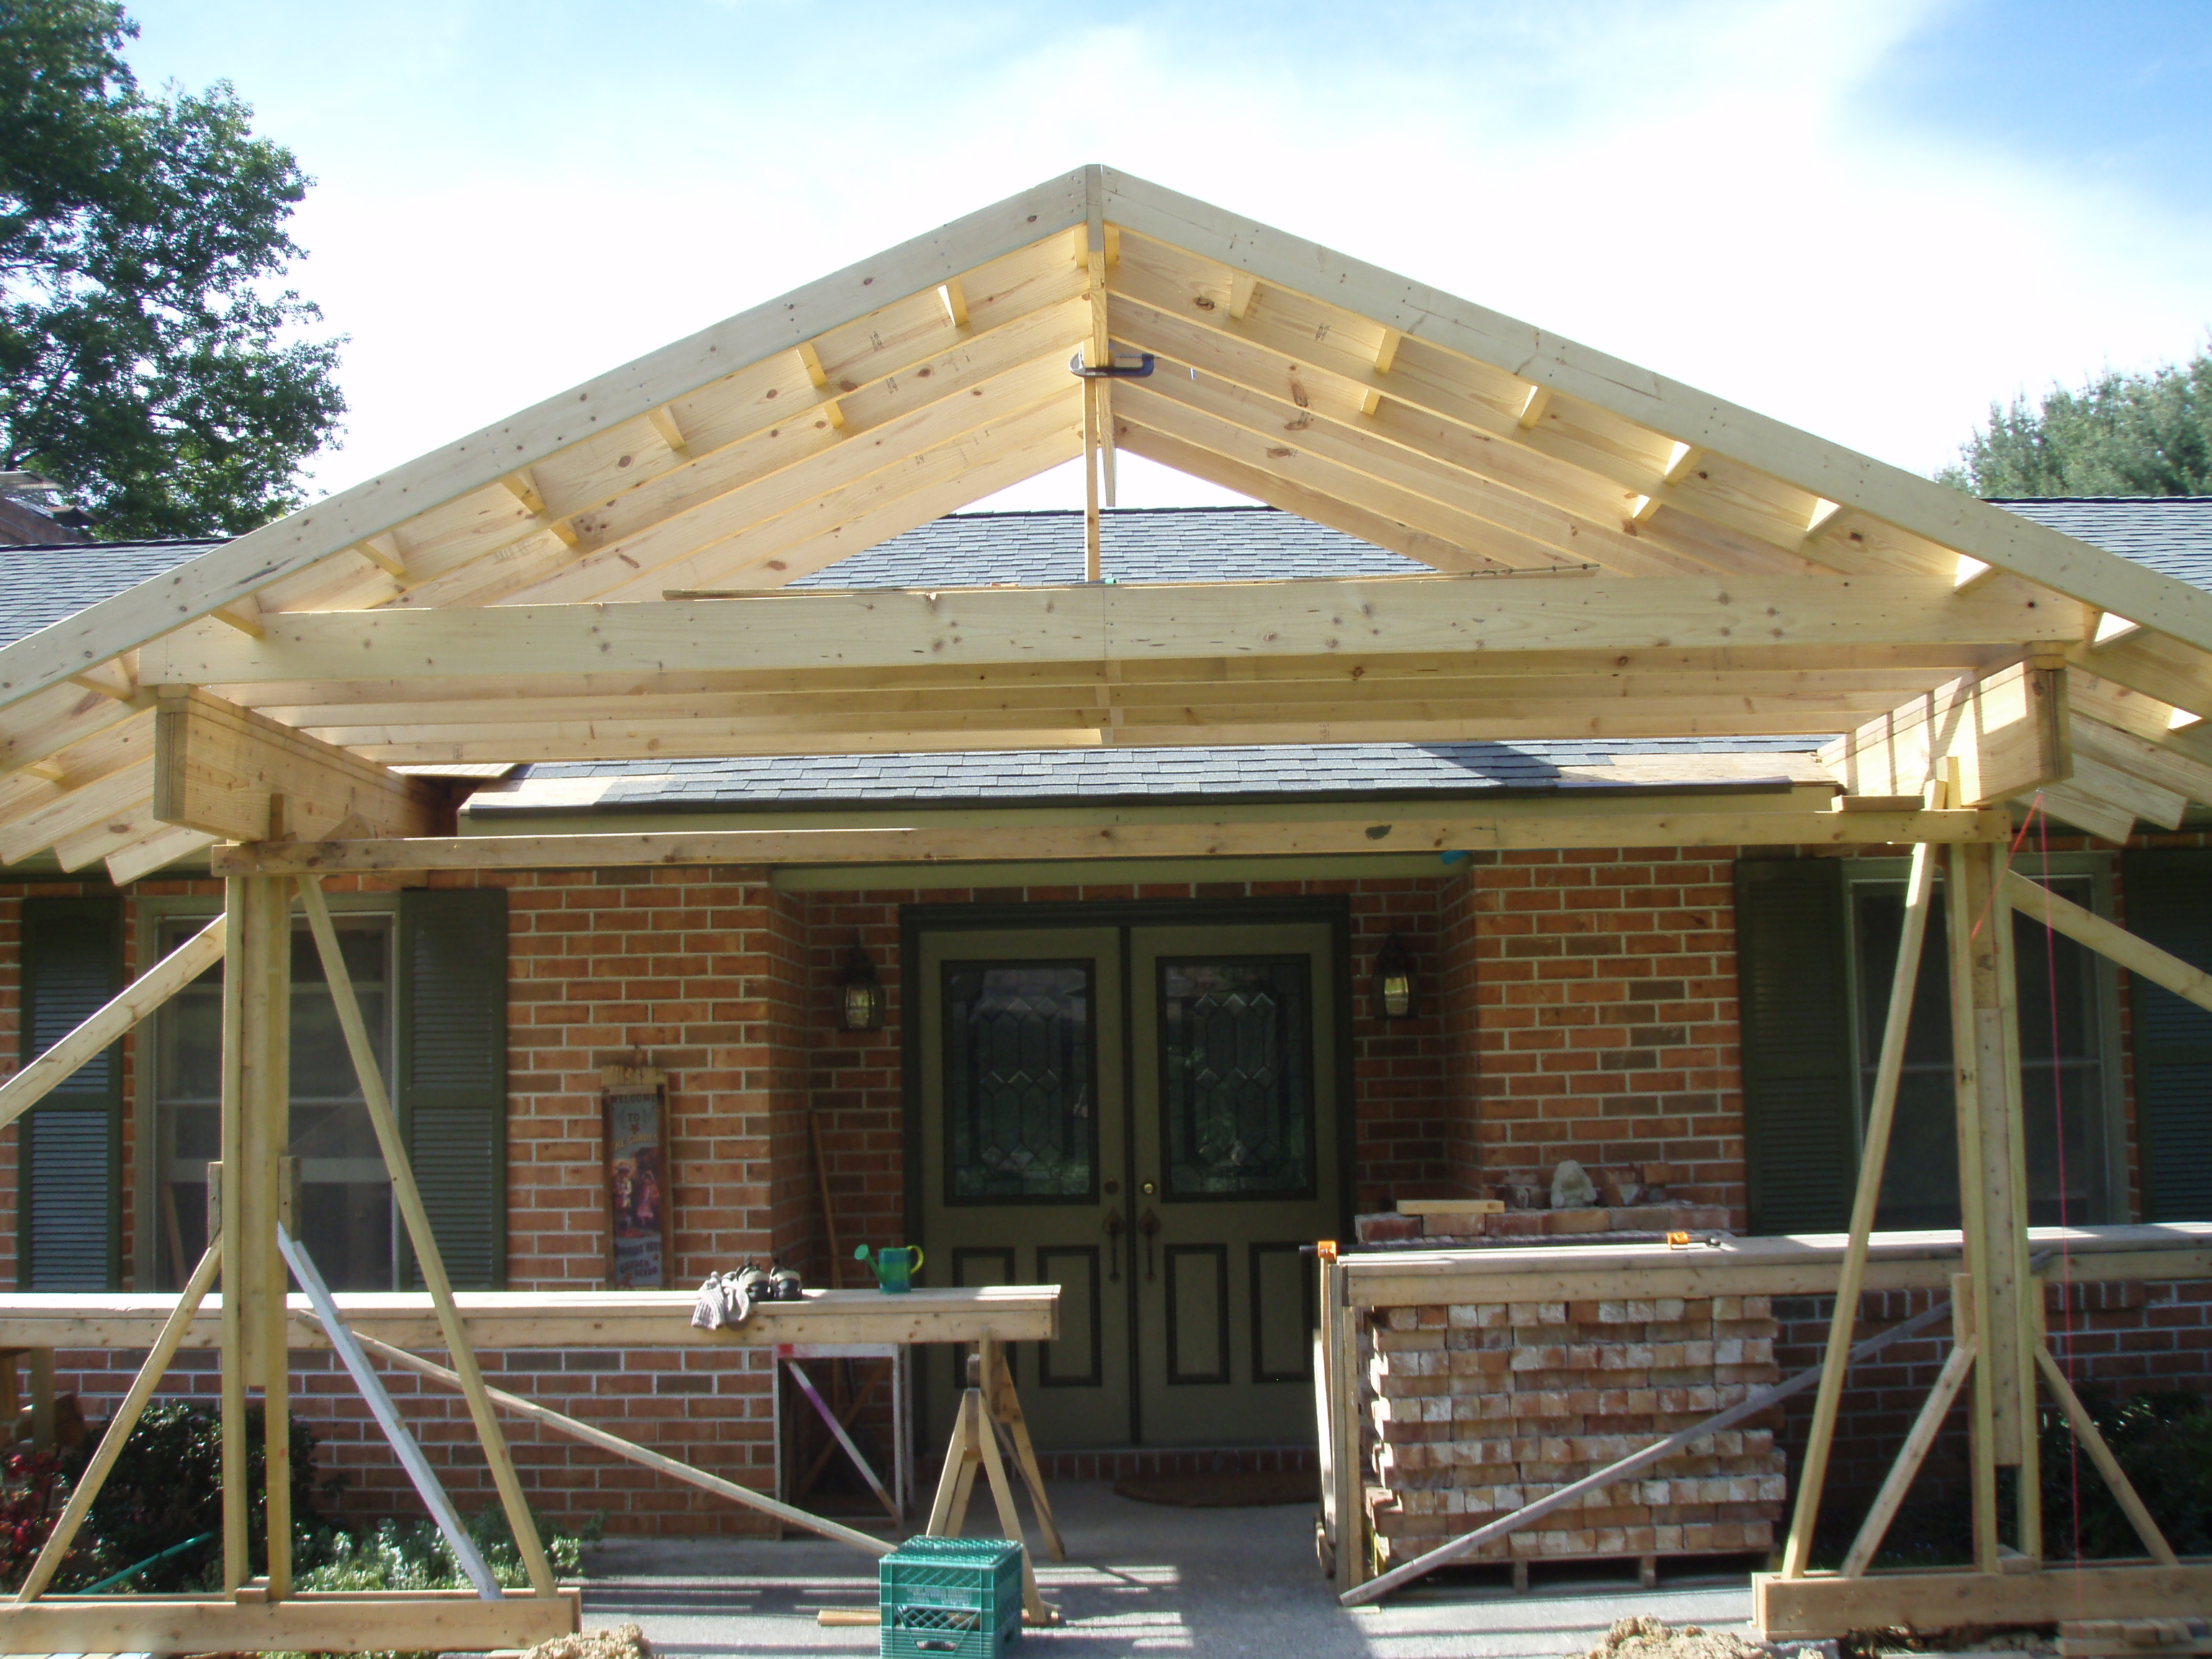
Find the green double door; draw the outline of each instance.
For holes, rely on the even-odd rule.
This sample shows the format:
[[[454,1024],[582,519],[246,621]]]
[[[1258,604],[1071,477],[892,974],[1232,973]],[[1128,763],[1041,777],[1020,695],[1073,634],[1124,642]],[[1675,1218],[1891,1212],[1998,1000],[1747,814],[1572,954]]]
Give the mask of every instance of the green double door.
[[[1297,1443],[1313,1437],[1310,1352],[1316,1273],[1300,1248],[1335,1234],[1340,1218],[1336,957],[1328,920],[923,931],[908,974],[918,996],[921,1210],[928,1283],[1060,1285],[1062,1336],[1014,1355],[1017,1383],[1037,1443],[1052,1448]],[[945,1363],[927,1389],[933,1435],[948,1426],[955,1367]]]

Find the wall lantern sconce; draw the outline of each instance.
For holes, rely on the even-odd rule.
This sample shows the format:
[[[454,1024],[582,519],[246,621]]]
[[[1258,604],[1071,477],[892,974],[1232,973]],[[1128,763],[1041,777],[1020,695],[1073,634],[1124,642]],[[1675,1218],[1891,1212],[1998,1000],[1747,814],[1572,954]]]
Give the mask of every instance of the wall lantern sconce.
[[[1410,958],[1400,934],[1391,932],[1376,956],[1373,975],[1372,1000],[1376,1016],[1385,1020],[1409,1018],[1414,1011],[1414,978]]]
[[[856,941],[850,953],[840,989],[838,1015],[840,1028],[850,1031],[875,1030],[883,1024],[884,1000],[883,989],[873,968],[860,945]]]

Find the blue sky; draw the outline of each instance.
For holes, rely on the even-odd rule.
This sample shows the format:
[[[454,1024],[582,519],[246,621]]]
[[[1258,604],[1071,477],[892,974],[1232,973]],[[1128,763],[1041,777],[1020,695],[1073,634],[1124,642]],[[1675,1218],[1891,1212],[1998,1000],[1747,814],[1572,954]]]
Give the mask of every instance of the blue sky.
[[[334,489],[823,271],[1079,163],[1099,160],[1352,252],[1920,471],[1941,465],[1996,398],[2193,355],[2212,323],[2212,0],[1696,0],[1671,4],[1123,5],[1104,14],[1066,6],[676,0],[646,5],[429,0],[139,0],[133,65],[147,82],[231,80],[320,182],[300,215],[298,285],[350,339],[343,378],[353,409],[344,447],[318,460],[317,483]],[[1136,465],[1123,474],[1124,503],[1222,499],[1205,486]],[[1080,486],[1066,471],[1013,491],[1004,504],[1072,505]]]

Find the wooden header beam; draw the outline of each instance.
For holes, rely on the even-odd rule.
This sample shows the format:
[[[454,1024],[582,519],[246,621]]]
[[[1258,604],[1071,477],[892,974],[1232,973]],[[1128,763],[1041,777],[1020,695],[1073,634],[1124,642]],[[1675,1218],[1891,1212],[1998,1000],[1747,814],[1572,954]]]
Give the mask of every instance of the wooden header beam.
[[[2003,841],[2008,818],[1999,811],[1809,811],[1801,807],[1715,807],[1709,799],[1665,811],[1632,800],[1626,810],[1606,811],[1588,802],[1517,800],[1481,809],[1398,811],[1377,802],[1365,818],[1333,823],[1217,822],[736,830],[360,840],[219,847],[210,856],[216,875],[665,866],[834,864],[1334,854],[1616,846],[1867,845]]]
[[[948,591],[786,592],[725,599],[270,615],[259,640],[214,623],[178,630],[141,653],[146,682],[226,686],[318,680],[493,679],[556,672],[640,673],[1224,658],[1852,645],[2029,645],[2078,636],[2083,608],[2006,578],[1960,595],[1939,578],[1571,578],[1540,576],[980,588]]]
[[[198,689],[163,689],[157,710],[153,787],[154,816],[162,822],[232,840],[256,842],[289,836],[311,837],[343,827],[374,835],[422,836],[441,829],[441,793],[433,784],[404,775],[249,709],[241,708]]]
[[[1982,676],[1956,679],[1860,727],[1819,752],[1822,761],[1851,793],[1875,795],[1919,794],[1929,782],[1948,780],[1955,769],[1960,802],[1972,805],[1994,805],[2072,776],[2067,670],[2021,663]]]

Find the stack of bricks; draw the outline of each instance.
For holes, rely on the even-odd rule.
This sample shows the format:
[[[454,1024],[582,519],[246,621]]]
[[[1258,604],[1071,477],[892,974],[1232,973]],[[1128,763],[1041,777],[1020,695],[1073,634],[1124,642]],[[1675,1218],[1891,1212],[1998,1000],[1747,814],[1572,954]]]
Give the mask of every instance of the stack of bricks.
[[[1367,1404],[1375,1430],[1367,1510],[1380,1565],[1394,1565],[1513,1511],[1727,1407],[1778,1378],[1769,1297],[1726,1297],[1435,1305],[1376,1310],[1367,1356]],[[1480,1548],[1470,1559],[1496,1562],[1644,1558],[1739,1553],[1771,1549],[1786,1497],[1785,1464],[1769,1417],[1693,1440],[1684,1452]]]

